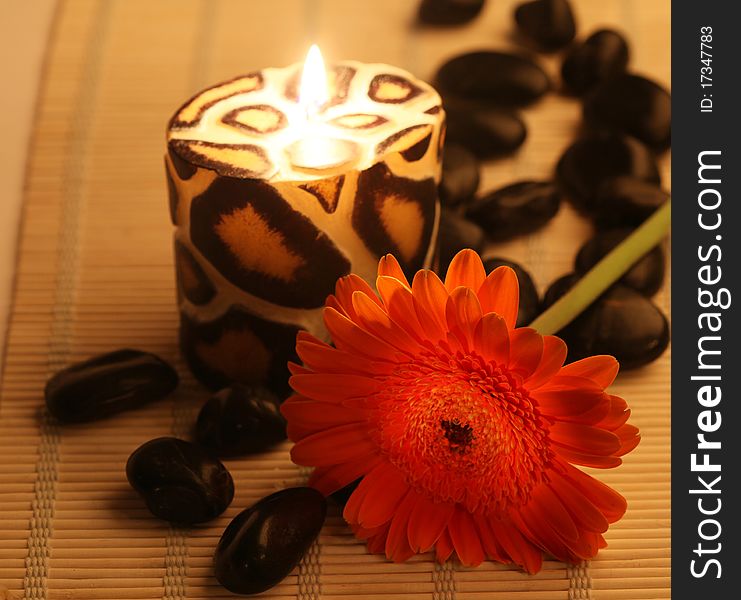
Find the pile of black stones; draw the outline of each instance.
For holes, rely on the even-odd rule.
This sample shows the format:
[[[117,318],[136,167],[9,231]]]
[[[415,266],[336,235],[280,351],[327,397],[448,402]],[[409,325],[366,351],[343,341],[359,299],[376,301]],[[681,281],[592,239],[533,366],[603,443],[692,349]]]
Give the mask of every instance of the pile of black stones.
[[[628,71],[629,45],[617,31],[599,30],[576,42],[576,22],[568,0],[535,0],[519,5],[513,14],[519,41],[540,52],[563,52],[561,91],[583,102],[584,130],[558,161],[553,180],[522,180],[479,194],[480,162],[514,153],[527,137],[525,122],[517,111],[531,105],[556,86],[529,53],[494,50],[477,51],[452,58],[439,68],[436,82],[444,98],[449,123],[439,195],[443,206],[439,245],[439,272],[444,273],[455,252],[468,246],[482,252],[484,245],[535,232],[557,215],[563,197],[594,223],[597,234],[578,251],[573,271],[555,281],[541,299],[531,276],[523,266],[499,255],[484,260],[487,272],[505,264],[515,270],[520,284],[519,326],[526,326],[668,198],[662,189],[654,155],[668,147],[670,138],[670,96],[656,83]],[[201,408],[190,441],[169,436],[150,440],[132,452],[126,466],[126,478],[154,516],[184,527],[219,517],[232,502],[235,491],[233,477],[220,459],[255,455],[286,439],[286,424],[280,410],[281,399],[266,387],[233,385],[214,394]],[[328,505],[322,494],[308,487],[293,487],[271,494],[238,514],[226,528],[214,553],[214,575],[225,588],[238,594],[256,594],[274,587],[295,568],[321,531]],[[558,333],[569,345],[571,359],[603,353],[616,355],[624,369],[643,366],[664,352],[669,339],[668,320],[649,299],[662,287],[665,254],[657,246],[579,317]],[[59,424],[78,424],[99,420],[155,402],[173,393],[180,383],[176,370],[159,356],[139,350],[123,349],[94,357],[60,371],[48,381],[45,392],[47,410]],[[431,26],[460,26],[477,17],[485,0],[422,0],[418,21]],[[339,504],[344,504],[357,482],[331,496]]]
[[[515,269],[520,283],[520,313],[517,326],[527,325],[562,295],[584,274],[670,198],[662,188],[656,157],[670,146],[671,96],[661,85],[629,70],[630,46],[619,31],[600,29],[579,40],[576,19],[568,0],[534,0],[520,3],[514,10],[514,38],[519,49],[481,49],[452,57],[438,68],[435,81],[449,119],[439,193],[442,206],[438,243],[438,272],[443,276],[454,255],[463,248],[496,253],[486,262],[487,270],[505,264]],[[644,366],[662,354],[669,342],[669,322],[651,299],[663,284],[665,256],[661,246],[656,247],[570,324],[557,333],[569,345],[569,361],[595,354],[614,354],[624,370]],[[497,189],[480,190],[480,163],[515,154],[528,135],[522,113],[553,91],[581,103],[583,119],[577,137],[558,160],[551,180],[522,178]],[[542,299],[525,267],[496,252],[497,244],[540,230],[557,214],[564,199],[593,224],[594,235],[578,252],[572,272],[552,283]],[[474,19],[484,6],[483,0],[423,0],[418,19],[429,27],[456,26]],[[561,60],[560,81],[555,83],[539,63],[537,53],[558,54]]]

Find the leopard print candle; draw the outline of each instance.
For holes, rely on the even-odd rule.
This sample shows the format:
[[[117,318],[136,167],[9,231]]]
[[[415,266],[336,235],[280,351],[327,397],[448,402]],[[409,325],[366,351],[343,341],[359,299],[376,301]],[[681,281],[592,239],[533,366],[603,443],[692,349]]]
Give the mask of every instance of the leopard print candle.
[[[295,335],[301,328],[325,338],[320,308],[339,277],[354,271],[373,284],[379,257],[391,251],[410,273],[431,263],[439,217],[437,190],[445,118],[439,95],[428,85],[403,71],[387,65],[343,62],[328,70],[329,99],[310,123],[297,99],[301,65],[280,69],[269,69],[236,78],[200,92],[180,108],[169,122],[166,170],[174,237],[182,349],[195,375],[213,389],[234,381],[286,384],[286,362],[294,358]]]

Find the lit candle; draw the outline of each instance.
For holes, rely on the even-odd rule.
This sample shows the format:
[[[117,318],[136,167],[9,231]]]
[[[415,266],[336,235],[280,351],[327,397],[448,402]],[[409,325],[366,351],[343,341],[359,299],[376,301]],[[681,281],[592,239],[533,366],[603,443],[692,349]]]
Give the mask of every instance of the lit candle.
[[[294,359],[295,333],[302,328],[324,338],[321,307],[339,277],[353,271],[373,284],[379,256],[391,251],[410,273],[430,264],[435,248],[439,214],[436,185],[439,180],[444,118],[439,95],[429,85],[389,65],[342,62],[325,71],[319,49],[313,46],[303,67],[269,68],[227,81],[200,92],[180,108],[169,122],[166,164],[172,221],[175,226],[175,248],[182,349],[195,375],[212,388],[234,381],[285,384],[287,360]]]

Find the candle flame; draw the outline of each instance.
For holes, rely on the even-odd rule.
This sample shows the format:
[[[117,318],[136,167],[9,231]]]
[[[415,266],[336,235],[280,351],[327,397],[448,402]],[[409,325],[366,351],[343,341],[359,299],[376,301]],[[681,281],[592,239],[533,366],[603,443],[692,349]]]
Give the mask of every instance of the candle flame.
[[[328,92],[327,73],[321,53],[317,45],[313,43],[308,52],[305,61],[300,84],[299,97],[299,103],[306,113],[308,119],[312,118],[318,113],[321,108],[329,99]]]

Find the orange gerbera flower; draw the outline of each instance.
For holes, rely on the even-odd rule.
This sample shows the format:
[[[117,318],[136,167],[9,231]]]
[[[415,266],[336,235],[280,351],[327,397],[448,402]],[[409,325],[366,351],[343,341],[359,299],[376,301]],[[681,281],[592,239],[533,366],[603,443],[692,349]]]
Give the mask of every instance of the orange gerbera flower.
[[[327,495],[362,477],[343,510],[357,537],[368,540],[368,548],[398,562],[433,548],[441,563],[454,552],[464,565],[478,565],[485,557],[502,562],[514,562],[533,574],[541,568],[543,551],[569,563],[593,557],[605,544],[602,533],[626,511],[625,499],[616,492],[572,465],[612,468],[639,442],[638,429],[625,423],[630,413],[623,399],[605,392],[617,374],[618,362],[610,356],[596,356],[563,366],[567,351],[564,341],[528,328],[515,328],[519,291],[515,273],[502,266],[487,276],[478,254],[464,249],[451,263],[444,284],[432,271],[420,270],[410,285],[391,254],[380,260],[377,283],[380,299],[363,279],[352,274],[337,281],[335,296],[328,297],[323,316],[335,348],[304,332],[298,335],[297,351],[305,366],[291,365],[294,394],[283,405],[295,463],[316,467],[309,483]]]

